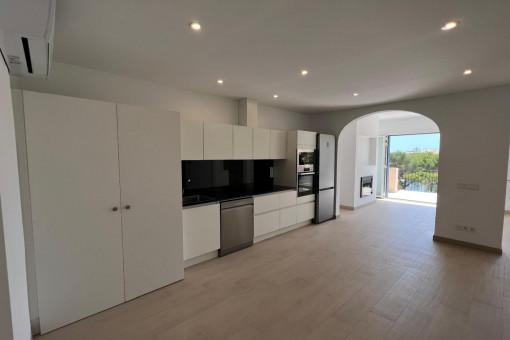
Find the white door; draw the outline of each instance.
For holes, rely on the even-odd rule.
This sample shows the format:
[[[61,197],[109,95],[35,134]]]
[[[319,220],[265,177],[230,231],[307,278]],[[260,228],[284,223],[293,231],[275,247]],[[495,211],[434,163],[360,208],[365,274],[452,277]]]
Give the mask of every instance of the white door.
[[[30,92],[23,92],[26,127],[27,150],[32,213],[38,300],[41,332],[45,333],[123,302],[124,298],[121,222],[121,212],[111,210],[119,206],[120,200],[116,110],[115,104],[103,102]]]
[[[124,251],[124,268],[126,301],[184,278],[183,265],[182,202],[180,148],[180,121],[179,114],[174,112],[117,104],[120,171],[122,199],[122,223]]]

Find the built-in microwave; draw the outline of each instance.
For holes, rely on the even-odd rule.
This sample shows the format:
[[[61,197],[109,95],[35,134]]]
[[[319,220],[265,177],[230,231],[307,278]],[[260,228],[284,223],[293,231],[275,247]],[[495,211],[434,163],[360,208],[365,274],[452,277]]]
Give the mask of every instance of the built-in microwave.
[[[313,172],[314,170],[315,156],[315,150],[311,149],[298,149],[297,152],[297,171],[298,173],[309,172]]]

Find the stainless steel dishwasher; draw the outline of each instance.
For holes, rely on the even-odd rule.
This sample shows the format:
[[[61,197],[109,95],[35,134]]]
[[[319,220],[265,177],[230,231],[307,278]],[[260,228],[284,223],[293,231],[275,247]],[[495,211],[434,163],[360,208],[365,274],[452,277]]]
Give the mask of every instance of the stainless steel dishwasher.
[[[253,198],[249,198],[244,198],[221,203],[221,218],[220,222],[221,230],[221,244],[219,252],[220,257],[253,245],[254,231],[254,211]]]

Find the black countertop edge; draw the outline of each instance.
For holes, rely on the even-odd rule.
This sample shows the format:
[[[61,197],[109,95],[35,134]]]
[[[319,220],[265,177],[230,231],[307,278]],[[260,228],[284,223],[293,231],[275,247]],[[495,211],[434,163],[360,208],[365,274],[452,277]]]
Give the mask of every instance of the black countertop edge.
[[[212,198],[210,200],[191,203],[182,205],[186,208],[193,206],[200,205],[206,205],[231,200],[245,198],[273,193],[296,190],[297,188],[285,186],[275,185],[269,188],[264,188],[248,186],[238,187],[224,187],[201,189],[192,190],[184,193],[183,197],[199,195]]]

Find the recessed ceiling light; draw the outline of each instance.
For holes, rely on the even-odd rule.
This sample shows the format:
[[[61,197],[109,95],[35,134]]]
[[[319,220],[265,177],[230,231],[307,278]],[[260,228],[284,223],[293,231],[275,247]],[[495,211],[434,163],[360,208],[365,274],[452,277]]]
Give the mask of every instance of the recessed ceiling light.
[[[441,28],[441,29],[445,31],[450,30],[457,27],[458,26],[458,22],[456,21],[451,21],[447,23]]]
[[[306,76],[308,74],[308,70],[304,69],[303,68],[300,72],[302,76]]]
[[[354,95],[355,97],[360,95],[358,94],[360,93],[355,92],[357,93],[353,93],[353,97]]]
[[[193,21],[195,22],[190,22],[190,24],[189,25],[192,30],[196,31],[200,31],[201,29],[201,24],[199,22]]]
[[[221,79],[218,79],[217,82],[217,83],[221,85],[225,82]]]
[[[278,94],[274,94],[273,97],[273,98],[277,99],[275,98],[278,98]]]
[[[470,69],[466,69],[463,73],[464,75],[468,75],[472,74],[472,70]]]

